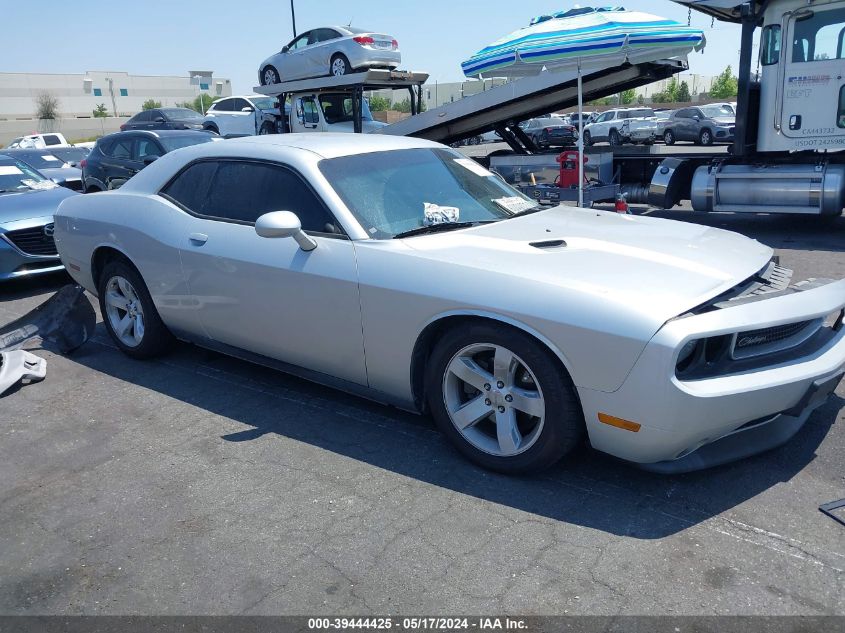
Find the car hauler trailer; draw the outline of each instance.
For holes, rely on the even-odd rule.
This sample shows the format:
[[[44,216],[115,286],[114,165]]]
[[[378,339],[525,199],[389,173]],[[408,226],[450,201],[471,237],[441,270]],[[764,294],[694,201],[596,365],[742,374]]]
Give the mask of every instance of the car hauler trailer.
[[[659,208],[670,208],[686,197],[690,199],[694,210],[762,213],[799,213],[834,217],[841,215],[845,202],[845,115],[845,0],[750,0],[742,3],[729,0],[674,0],[680,4],[726,22],[738,23],[742,26],[735,138],[729,154],[666,159],[657,167],[650,182],[648,203]],[[757,80],[752,80],[752,46],[755,29],[762,27],[759,62],[761,71]]]
[[[408,90],[412,116],[421,110],[421,87],[429,77],[427,73],[375,69],[336,77],[322,77],[292,81],[254,87],[253,92],[278,98],[281,105],[290,100],[289,114],[283,117],[279,127],[282,132],[350,131],[359,133],[373,130],[374,126],[368,126],[365,114],[364,92],[375,90]],[[348,106],[348,111],[332,114],[324,111],[323,101],[328,101],[337,109]],[[338,95],[340,99],[326,98],[330,95]]]

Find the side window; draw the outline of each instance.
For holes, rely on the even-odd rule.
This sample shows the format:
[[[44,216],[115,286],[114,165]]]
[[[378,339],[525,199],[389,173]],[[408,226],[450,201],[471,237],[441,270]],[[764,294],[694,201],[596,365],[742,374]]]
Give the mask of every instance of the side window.
[[[840,88],[838,109],[837,116],[837,125],[841,128],[845,128],[845,84]]]
[[[152,120],[151,111],[142,111],[134,116],[132,119],[133,124],[134,123],[147,122]]]
[[[237,112],[241,112],[243,108],[251,106],[245,99],[236,98],[231,100],[231,107],[233,111]]]
[[[303,122],[314,124],[319,123],[319,115],[317,109],[317,104],[313,98],[303,98],[301,102],[303,111]]]
[[[687,109],[681,109],[676,112],[674,116],[675,119],[684,119],[689,118]]]
[[[151,121],[156,122],[162,120],[167,120],[163,113],[159,110],[151,110],[149,112]]]
[[[306,32],[298,37],[294,40],[288,45],[288,49],[292,51],[304,49],[309,43],[309,39],[311,36],[311,32]]]
[[[284,167],[262,163],[245,161],[200,162],[182,173],[163,193],[198,214],[206,217],[252,224],[264,213],[285,210],[296,213],[305,231],[337,233],[333,219],[322,203],[299,176],[294,172]]]
[[[792,29],[792,62],[797,63],[830,60],[843,58],[843,45],[845,41],[845,8],[827,10],[817,9],[794,18]]]
[[[213,110],[216,112],[227,112],[231,111],[231,107],[232,99],[224,99],[213,104]]]
[[[137,153],[137,158],[142,161],[146,158],[152,156],[162,156],[164,153],[157,143],[151,139],[143,138],[136,143]]]
[[[203,214],[203,206],[206,202],[212,179],[217,168],[217,163],[212,161],[206,161],[193,164],[184,170],[161,191],[161,195],[169,199],[192,212],[198,214]]]
[[[340,37],[340,34],[332,29],[324,28],[317,29],[313,32],[314,34],[315,42],[321,42],[319,43],[330,41],[339,37]]]
[[[764,27],[761,35],[760,56],[760,61],[762,66],[777,64],[779,61],[781,46],[781,25],[773,24]]]
[[[128,137],[126,138],[118,139],[112,143],[107,154],[113,158],[128,159],[132,159],[132,151],[133,137]]]

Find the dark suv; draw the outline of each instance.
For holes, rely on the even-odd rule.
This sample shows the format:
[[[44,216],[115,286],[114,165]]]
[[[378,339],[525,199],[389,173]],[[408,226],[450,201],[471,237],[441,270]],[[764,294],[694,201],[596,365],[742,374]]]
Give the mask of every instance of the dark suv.
[[[117,189],[136,173],[165,153],[195,144],[211,142],[220,138],[203,131],[179,130],[161,130],[159,131],[132,131],[110,134],[99,139],[90,153],[80,164],[82,169],[83,189],[85,193]]]
[[[731,109],[723,105],[713,104],[686,108],[675,111],[665,125],[663,133],[663,137],[665,145],[671,145],[678,141],[691,141],[697,144],[708,146],[716,142],[733,142],[735,129],[735,114]]]
[[[177,129],[190,129],[199,130],[203,129],[203,116],[199,113],[188,108],[172,107],[174,108],[162,108],[142,111],[132,117],[119,127],[122,131],[131,130],[154,130]]]

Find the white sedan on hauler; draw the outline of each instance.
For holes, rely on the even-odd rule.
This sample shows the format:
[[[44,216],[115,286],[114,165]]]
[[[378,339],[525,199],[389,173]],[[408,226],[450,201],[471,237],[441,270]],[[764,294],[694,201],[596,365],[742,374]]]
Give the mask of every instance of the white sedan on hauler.
[[[65,200],[55,217],[55,241],[70,275],[99,298],[106,327],[119,348],[132,357],[147,358],[166,351],[175,337],[412,410],[430,411],[442,431],[466,456],[487,467],[511,473],[546,467],[572,452],[586,435],[594,448],[659,471],[675,472],[711,466],[785,443],[834,389],[845,371],[845,280],[790,284],[790,272],[777,265],[770,248],[734,233],[692,224],[564,207],[543,210],[482,167],[447,147],[424,140],[383,136],[294,134],[236,139],[194,146],[163,156],[117,191]]]

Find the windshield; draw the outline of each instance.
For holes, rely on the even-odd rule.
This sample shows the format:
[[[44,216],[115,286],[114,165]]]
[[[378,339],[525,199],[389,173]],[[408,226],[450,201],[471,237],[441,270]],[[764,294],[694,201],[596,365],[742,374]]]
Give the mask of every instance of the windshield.
[[[700,108],[707,118],[714,118],[733,117],[734,113],[730,107],[722,105],[719,106],[714,105],[710,106],[704,106]]]
[[[373,238],[386,239],[416,228],[446,222],[482,222],[499,220],[536,207],[535,203],[474,161],[452,150],[420,148],[369,153],[322,160],[319,164],[320,170],[362,226]]]
[[[189,108],[165,108],[160,110],[168,119],[173,120],[200,119],[204,117],[201,114]]]
[[[250,98],[255,107],[260,110],[270,110],[278,108],[278,103],[276,98],[267,97],[265,98]]]
[[[353,112],[352,99],[349,95],[342,93],[325,93],[318,96],[327,123],[331,124],[343,122],[349,122],[353,121]],[[362,100],[362,121],[372,121],[373,119],[367,100]]]
[[[5,193],[30,189],[52,188],[56,186],[53,182],[46,179],[34,169],[28,165],[18,160],[6,158],[0,158],[0,193]]]
[[[171,136],[160,136],[158,140],[164,147],[167,152],[201,143],[211,142],[215,137],[207,133],[198,131],[196,134]]]

